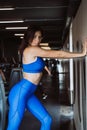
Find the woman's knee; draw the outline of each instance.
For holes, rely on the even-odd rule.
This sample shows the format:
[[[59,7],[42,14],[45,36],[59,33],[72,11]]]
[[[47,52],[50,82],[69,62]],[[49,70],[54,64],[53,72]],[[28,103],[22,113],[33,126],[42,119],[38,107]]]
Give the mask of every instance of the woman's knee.
[[[51,125],[52,121],[52,118],[48,113],[44,118],[43,120],[45,124],[47,124]]]

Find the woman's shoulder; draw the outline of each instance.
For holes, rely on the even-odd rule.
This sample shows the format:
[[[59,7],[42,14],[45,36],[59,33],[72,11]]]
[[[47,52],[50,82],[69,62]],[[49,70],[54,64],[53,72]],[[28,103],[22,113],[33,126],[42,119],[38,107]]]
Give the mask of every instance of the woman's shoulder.
[[[27,52],[27,51],[34,54],[34,53],[40,49],[40,47],[36,46],[29,46],[31,47],[27,47],[25,51]]]
[[[29,51],[34,50],[39,48],[41,47],[35,46],[28,46],[30,47],[26,47],[24,51]]]
[[[33,46],[29,47],[28,47],[24,49],[23,54],[23,55],[27,56],[26,55],[30,56],[31,54],[33,56],[35,52],[36,48],[35,50],[35,47],[31,47]]]
[[[23,52],[23,54],[29,53],[31,49],[31,47],[26,47]]]
[[[27,54],[25,55],[29,54],[27,55],[32,55],[32,57],[36,57],[37,56],[41,57],[45,57],[47,53],[45,52],[47,51],[37,46],[30,46],[32,47],[28,47],[25,49],[23,54]]]

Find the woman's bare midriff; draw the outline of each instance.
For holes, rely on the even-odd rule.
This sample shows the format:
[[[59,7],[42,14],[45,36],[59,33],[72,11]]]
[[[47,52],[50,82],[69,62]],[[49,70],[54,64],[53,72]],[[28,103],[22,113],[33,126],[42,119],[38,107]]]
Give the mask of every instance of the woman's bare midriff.
[[[38,85],[40,81],[42,76],[42,72],[40,73],[27,73],[23,72],[23,78],[24,78],[28,80],[36,85]]]

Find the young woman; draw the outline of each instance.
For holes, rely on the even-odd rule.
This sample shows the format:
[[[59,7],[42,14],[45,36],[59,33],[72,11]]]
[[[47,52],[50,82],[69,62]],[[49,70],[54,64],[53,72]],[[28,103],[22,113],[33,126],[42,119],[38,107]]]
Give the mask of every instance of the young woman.
[[[7,130],[18,130],[26,108],[28,110],[41,122],[41,126],[40,130],[50,130],[51,128],[52,119],[50,115],[41,103],[34,94],[34,93],[36,90],[39,82],[41,78],[43,69],[44,69],[45,65],[44,60],[43,62],[42,57],[63,58],[67,58],[82,57],[86,55],[86,41],[83,45],[83,51],[80,53],[73,53],[60,50],[59,51],[55,50],[45,50],[40,48],[39,45],[43,37],[43,32],[41,28],[39,27],[31,26],[33,27],[29,27],[25,33],[24,38],[21,45],[20,50],[21,54],[22,54],[23,72],[23,79],[14,86],[12,88],[9,94],[9,117]]]

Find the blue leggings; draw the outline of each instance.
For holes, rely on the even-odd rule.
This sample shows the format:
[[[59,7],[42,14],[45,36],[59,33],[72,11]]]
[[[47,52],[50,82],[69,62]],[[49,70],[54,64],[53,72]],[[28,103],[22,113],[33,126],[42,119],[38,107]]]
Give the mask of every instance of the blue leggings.
[[[25,79],[22,79],[21,81],[14,86],[11,90],[9,94],[9,110],[8,121],[8,125],[7,130],[18,130],[24,114],[26,108],[27,109],[41,122],[41,129],[39,130],[50,130],[52,120],[50,116],[44,107],[37,98],[34,94],[34,93],[37,88],[37,86],[31,82]]]

